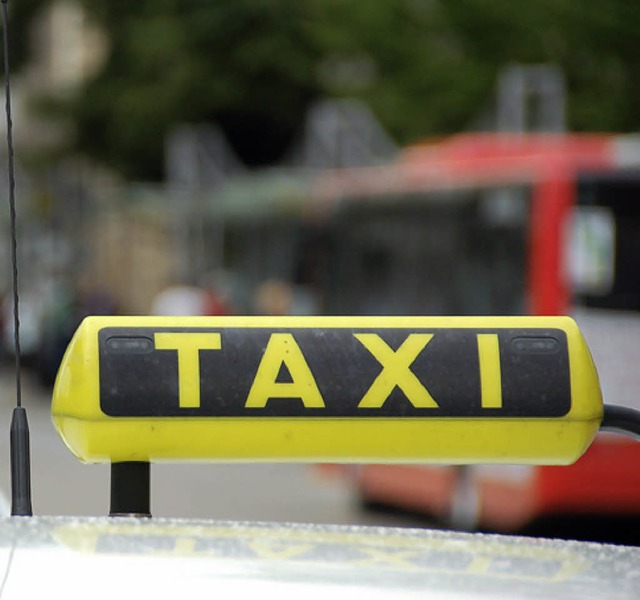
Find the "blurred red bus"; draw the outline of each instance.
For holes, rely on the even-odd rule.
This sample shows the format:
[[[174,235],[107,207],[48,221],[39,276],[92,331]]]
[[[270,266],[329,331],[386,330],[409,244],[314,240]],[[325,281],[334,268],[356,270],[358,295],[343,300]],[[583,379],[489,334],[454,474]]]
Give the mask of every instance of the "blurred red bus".
[[[467,134],[409,148],[392,164],[332,172],[317,178],[307,216],[316,223],[316,239],[301,252],[302,283],[313,284],[323,300],[323,311],[335,314],[497,314],[574,315],[587,338],[599,371],[605,402],[640,407],[640,216],[640,136],[552,134]],[[607,538],[607,529],[620,519],[631,540],[637,542],[640,534],[629,531],[629,520],[640,520],[640,444],[602,434],[585,456],[573,467],[432,467],[375,465],[340,471],[354,477],[365,501],[425,514],[458,527],[520,532],[538,523],[566,521],[568,517],[582,519],[583,537]],[[595,530],[604,523],[605,533]]]

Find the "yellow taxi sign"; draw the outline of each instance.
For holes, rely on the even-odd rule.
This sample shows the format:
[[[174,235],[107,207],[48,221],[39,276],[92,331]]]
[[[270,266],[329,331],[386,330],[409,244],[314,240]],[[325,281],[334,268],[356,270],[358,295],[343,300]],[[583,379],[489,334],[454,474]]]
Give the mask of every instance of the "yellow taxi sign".
[[[597,375],[585,343],[573,319],[561,317],[90,317],[79,327],[60,367],[52,404],[53,420],[67,446],[84,462],[203,460],[288,460],[301,461],[479,463],[483,462],[565,464],[576,460],[588,446],[599,428],[603,411]]]

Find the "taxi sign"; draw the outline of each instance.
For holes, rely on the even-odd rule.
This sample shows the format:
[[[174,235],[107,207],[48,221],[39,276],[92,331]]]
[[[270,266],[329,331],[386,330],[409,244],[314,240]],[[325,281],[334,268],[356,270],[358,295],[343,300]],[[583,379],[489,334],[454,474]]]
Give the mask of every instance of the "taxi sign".
[[[84,462],[103,462],[199,460],[273,460],[354,462],[511,463],[567,464],[576,460],[590,444],[602,420],[603,408],[597,376],[589,351],[573,319],[562,317],[88,317],[78,329],[63,360],[55,386],[52,407],[53,420],[67,446]]]

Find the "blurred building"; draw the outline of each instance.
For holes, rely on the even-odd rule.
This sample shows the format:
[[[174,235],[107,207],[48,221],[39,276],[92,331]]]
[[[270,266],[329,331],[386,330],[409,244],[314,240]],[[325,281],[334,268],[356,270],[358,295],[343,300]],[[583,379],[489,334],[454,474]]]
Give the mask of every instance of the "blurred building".
[[[86,237],[84,226],[88,210],[88,200],[76,168],[54,166],[42,160],[52,149],[58,147],[69,133],[66,124],[42,117],[34,108],[34,101],[43,95],[62,98],[69,94],[87,77],[94,73],[106,56],[106,38],[87,18],[80,3],[73,0],[59,0],[44,6],[29,27],[27,44],[29,61],[19,72],[13,66],[11,76],[13,131],[16,161],[16,198],[19,239],[19,273],[23,310],[22,328],[23,348],[27,354],[37,353],[47,336],[47,326],[52,308],[62,296],[73,299],[78,282],[74,275],[80,275],[78,265],[87,259],[80,249]],[[6,249],[1,255],[6,258],[0,264],[0,297],[7,297],[11,284],[9,252],[7,150],[4,140],[0,145],[0,195],[3,205],[0,215],[0,245]],[[7,132],[6,118],[0,118],[0,136],[5,139]],[[11,331],[4,331],[5,337],[11,338]],[[7,350],[13,345],[5,344]]]
[[[12,74],[12,105],[14,117],[16,146],[26,151],[39,150],[60,139],[66,132],[60,126],[36,117],[29,104],[32,98],[44,93],[64,96],[73,90],[78,84],[97,70],[106,56],[107,40],[100,30],[88,19],[80,3],[73,0],[58,0],[45,7],[32,23],[29,34],[29,47],[30,63],[19,73]],[[1,119],[0,132],[6,133],[6,122]]]

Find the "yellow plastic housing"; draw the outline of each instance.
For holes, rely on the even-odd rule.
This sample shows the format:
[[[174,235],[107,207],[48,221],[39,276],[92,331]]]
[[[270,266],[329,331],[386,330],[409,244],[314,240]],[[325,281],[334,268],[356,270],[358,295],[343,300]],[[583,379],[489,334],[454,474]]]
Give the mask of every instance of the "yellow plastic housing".
[[[61,363],[53,394],[52,419],[60,435],[73,454],[84,462],[163,461],[287,461],[553,464],[570,464],[582,455],[596,435],[604,412],[596,370],[585,342],[573,319],[562,317],[89,317],[80,325]],[[176,403],[155,415],[144,381],[157,385],[157,377],[136,366],[136,360],[171,380]],[[547,386],[544,364],[550,364],[559,380],[566,381],[566,409],[548,408],[549,415],[539,413],[548,393],[532,393]],[[151,358],[158,356],[165,362],[117,355],[122,345],[135,349],[138,330]],[[509,404],[503,396],[506,384],[522,405]],[[456,385],[473,401],[456,403]],[[136,390],[145,397],[145,408],[136,407]],[[339,389],[352,400],[349,406],[341,404]],[[252,369],[238,370],[245,354]],[[233,336],[235,354],[223,354]],[[247,387],[239,396],[234,391],[235,381]],[[211,406],[227,407],[218,415]],[[468,372],[458,366],[468,364]]]

